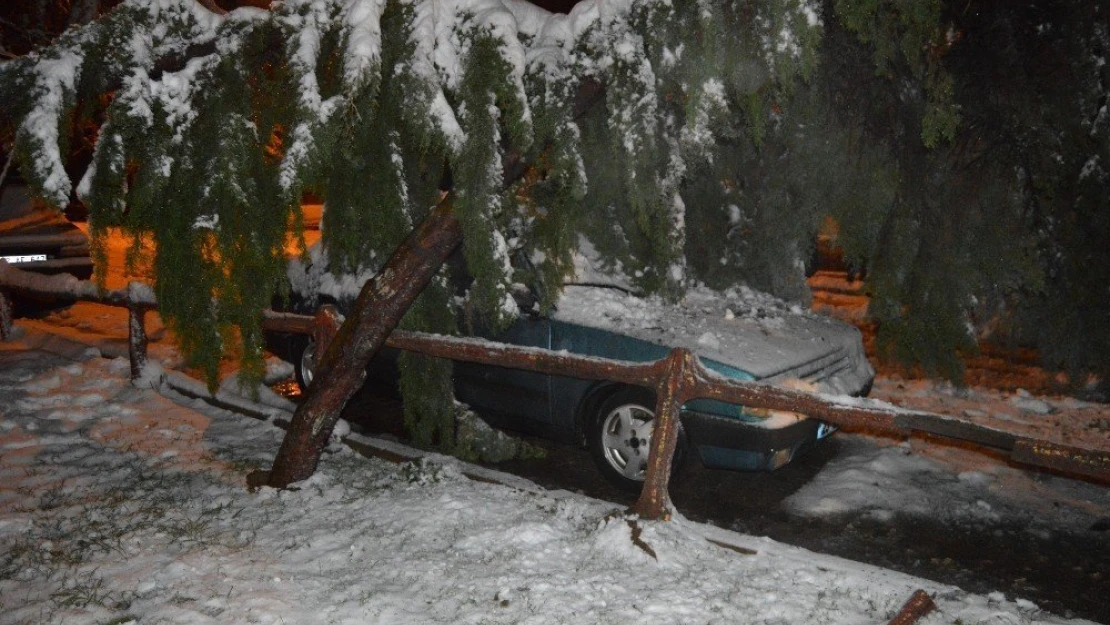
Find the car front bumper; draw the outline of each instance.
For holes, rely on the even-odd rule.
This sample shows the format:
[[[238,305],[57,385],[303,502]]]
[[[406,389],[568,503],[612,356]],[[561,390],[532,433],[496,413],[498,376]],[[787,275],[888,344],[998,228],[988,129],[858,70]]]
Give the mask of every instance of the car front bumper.
[[[683,423],[688,439],[704,465],[709,468],[748,471],[772,471],[788,463],[798,454],[811,447],[834,431],[834,427],[815,419],[804,419],[785,427],[767,428],[737,420],[698,412],[686,411],[683,415]]]

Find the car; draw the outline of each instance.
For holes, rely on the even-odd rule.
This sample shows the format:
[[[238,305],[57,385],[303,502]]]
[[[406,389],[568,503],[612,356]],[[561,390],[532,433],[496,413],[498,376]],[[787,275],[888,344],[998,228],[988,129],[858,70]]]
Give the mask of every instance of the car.
[[[637,294],[625,277],[600,270],[591,246],[584,239],[576,261],[576,278],[563,286],[562,294],[549,314],[539,314],[531,297],[518,297],[522,314],[507,330],[484,337],[511,344],[638,362],[660,359],[676,347],[692,349],[705,367],[729,378],[790,386],[834,394],[866,395],[875,373],[865,355],[859,329],[743,286],[718,292],[700,285],[675,304]],[[656,401],[651,389],[460,362],[455,367],[455,395],[496,428],[586,446],[602,474],[616,485],[633,491],[643,485]],[[782,467],[833,432],[831,425],[791,413],[756,410],[712,400],[696,399],[683,405],[679,451],[711,468],[768,472]],[[334,275],[327,270],[326,254],[314,246],[306,261],[292,260],[289,269],[292,310],[310,315],[320,304],[335,303],[342,313],[352,304],[360,286],[373,273]],[[308,337],[284,335],[277,351],[293,363],[301,384],[311,384],[316,350]],[[396,380],[394,354],[386,350],[370,367],[371,377]]]
[[[0,258],[19,269],[48,275],[68,273],[82,280],[89,279],[93,271],[87,236],[60,212],[40,205],[32,198],[26,185],[17,180],[9,180],[0,191]],[[22,298],[15,301],[15,315],[20,316],[36,314],[58,307],[59,303],[47,300]]]

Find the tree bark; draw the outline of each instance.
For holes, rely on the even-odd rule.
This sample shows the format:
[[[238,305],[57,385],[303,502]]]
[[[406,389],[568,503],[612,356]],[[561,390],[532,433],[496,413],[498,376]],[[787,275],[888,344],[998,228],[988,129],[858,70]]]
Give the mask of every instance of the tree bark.
[[[227,14],[227,11],[217,4],[216,4],[215,0],[198,0],[198,3],[205,8],[214,13],[221,15]]]
[[[0,289],[0,340],[7,341],[12,337],[13,331],[12,322],[13,324],[13,303],[10,295],[7,290]]]
[[[147,355],[148,339],[145,327],[145,317],[148,309],[140,305],[128,305],[129,331],[128,343],[131,379],[135,381],[141,377],[148,361]]]
[[[385,343],[386,339],[450,254],[461,243],[462,233],[448,196],[397,249],[376,276],[364,285],[352,310],[323,353],[316,370],[315,383],[308,388],[303,401],[294,414],[290,428],[282,443],[267,481],[270,486],[282,488],[312,475],[343,407],[364,382],[367,365]]]
[[[677,445],[681,406],[689,399],[696,382],[694,377],[696,358],[693,353],[686,349],[679,348],[672,351],[665,361],[665,373],[658,387],[655,421],[644,486],[636,503],[628,511],[646,519],[670,521],[671,507],[669,496],[669,483],[672,461]]]
[[[914,593],[902,608],[887,625],[912,625],[935,609],[936,605],[925,591],[919,589]]]

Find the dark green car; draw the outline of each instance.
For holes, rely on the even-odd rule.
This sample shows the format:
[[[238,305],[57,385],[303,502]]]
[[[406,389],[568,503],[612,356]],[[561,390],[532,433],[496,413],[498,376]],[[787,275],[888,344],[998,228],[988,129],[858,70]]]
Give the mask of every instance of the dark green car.
[[[855,327],[811,313],[743,287],[722,293],[703,288],[690,289],[683,301],[673,304],[634,295],[619,282],[606,283],[591,275],[588,284],[568,284],[549,317],[525,310],[508,330],[486,338],[507,343],[631,361],[650,361],[665,357],[674,346],[692,349],[706,367],[730,378],[806,387],[828,394],[863,395],[869,391],[874,372],[864,355],[860,332]],[[654,416],[654,393],[648,389],[460,362],[455,365],[455,395],[496,427],[564,442],[586,444],[604,476],[621,486],[637,489],[643,481]],[[775,470],[832,432],[828,424],[789,413],[753,413],[738,405],[696,399],[683,406],[683,448],[708,467],[741,470]],[[311,312],[321,303],[334,302],[344,311],[367,276],[334,276],[324,270],[322,257],[315,249],[307,266],[299,261],[291,262],[290,277],[299,312]],[[296,349],[282,350],[297,367],[299,379],[310,384],[315,350],[301,337]],[[371,367],[376,377],[394,377],[393,354],[384,354]]]

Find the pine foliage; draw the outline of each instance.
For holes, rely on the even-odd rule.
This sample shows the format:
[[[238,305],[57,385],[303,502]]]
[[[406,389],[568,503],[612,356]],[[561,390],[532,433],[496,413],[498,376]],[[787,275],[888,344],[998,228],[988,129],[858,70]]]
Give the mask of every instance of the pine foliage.
[[[679,298],[692,282],[724,287],[741,282],[802,302],[808,297],[802,269],[823,218],[836,218],[847,261],[867,274],[880,341],[890,355],[952,377],[959,376],[958,350],[974,348],[977,331],[1000,321],[1011,337],[1037,343],[1058,361],[1079,368],[1106,368],[1110,302],[1094,268],[1105,268],[1108,142],[1105,12],[1096,4],[1057,2],[1075,10],[1054,12],[995,1],[962,13],[941,0],[847,2],[839,0],[585,0],[568,15],[553,15],[520,0],[284,0],[270,10],[242,9],[216,16],[192,0],[125,0],[119,7],[31,54],[0,65],[0,137],[9,142],[37,195],[63,207],[75,192],[64,165],[70,126],[78,117],[100,123],[92,165],[76,189],[88,206],[95,248],[109,228],[121,227],[154,262],[157,295],[187,354],[214,376],[220,355],[237,350],[250,370],[259,368],[259,312],[282,287],[286,237],[301,228],[300,199],[309,192],[326,201],[323,232],[333,271],[377,268],[450,185],[462,230],[469,283],[443,273],[403,322],[409,328],[457,333],[452,306],[461,305],[485,326],[503,327],[517,311],[511,294],[525,282],[548,308],[573,270],[572,253],[585,239],[638,290]],[[449,364],[407,355],[401,369],[413,429],[423,441],[452,446]],[[1074,331],[1101,338],[1076,350]]]
[[[869,219],[841,220],[849,254],[865,264],[880,346],[889,356],[960,381],[962,371],[959,353],[973,351],[980,339],[1036,347],[1047,364],[1097,374],[1105,388],[1110,382],[1106,337],[1110,337],[1110,305],[1103,277],[1110,261],[1106,223],[1110,180],[1105,174],[1106,126],[1110,71],[1106,7],[1098,3],[1060,0],[1044,3],[1011,3],[992,0],[961,6],[934,0],[846,2],[829,1],[837,19],[830,21],[823,42],[820,88],[825,117],[857,138],[855,152],[885,159],[885,167],[869,167],[880,186],[894,191],[889,200],[873,205],[874,196],[859,195],[856,206],[874,206]],[[1087,376],[1079,373],[1071,379],[1083,385]]]
[[[94,158],[77,191],[89,207],[95,247],[112,227],[134,236],[136,254],[151,254],[161,309],[193,361],[213,375],[235,336],[248,371],[260,369],[260,311],[283,285],[284,246],[289,228],[300,229],[299,199],[308,191],[325,198],[324,236],[331,266],[337,271],[378,266],[438,199],[445,178],[451,181],[469,275],[464,304],[493,328],[509,322],[517,309],[511,294],[515,282],[536,284],[547,307],[570,272],[579,234],[602,218],[606,256],[635,274],[642,288],[679,296],[686,280],[684,184],[692,177],[713,178],[718,134],[761,134],[767,103],[813,65],[819,25],[814,9],[804,2],[588,2],[568,16],[554,16],[525,3],[494,0],[287,0],[266,11],[243,9],[216,16],[192,0],[128,0],[96,21],[67,33],[48,47],[0,67],[5,107],[2,121],[14,138],[17,157],[38,194],[59,208],[69,201],[73,186],[65,171],[67,129],[76,110],[95,110],[100,126]],[[450,364],[406,355],[401,368],[410,428],[423,442],[452,446]],[[407,328],[454,332],[450,301],[456,287],[444,276],[428,289],[403,323]],[[591,85],[600,86],[600,106],[582,106]]]

